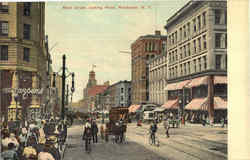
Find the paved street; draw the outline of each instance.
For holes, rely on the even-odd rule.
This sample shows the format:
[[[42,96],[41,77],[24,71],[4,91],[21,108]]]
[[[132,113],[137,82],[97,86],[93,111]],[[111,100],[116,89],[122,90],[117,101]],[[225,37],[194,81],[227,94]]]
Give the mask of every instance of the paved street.
[[[170,129],[170,138],[166,139],[164,135],[164,130],[162,124],[159,124],[159,129],[157,135],[160,141],[160,147],[152,146],[148,144],[148,134],[147,134],[149,126],[144,124],[142,127],[138,127],[133,123],[128,125],[128,129],[126,134],[127,142],[129,143],[123,144],[114,144],[111,142],[106,143],[100,140],[99,143],[92,145],[92,152],[89,154],[85,153],[81,137],[83,129],[82,126],[76,125],[72,126],[68,131],[69,133],[66,151],[65,150],[64,156],[64,160],[83,160],[81,159],[90,160],[136,160],[220,160],[227,159],[227,128],[211,127],[203,127],[200,125],[187,125],[180,128]]]

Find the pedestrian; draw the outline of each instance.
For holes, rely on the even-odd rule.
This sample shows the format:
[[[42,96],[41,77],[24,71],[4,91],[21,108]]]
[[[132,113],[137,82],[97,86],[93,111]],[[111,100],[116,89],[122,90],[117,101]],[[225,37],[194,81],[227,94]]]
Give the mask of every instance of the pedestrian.
[[[155,144],[155,135],[157,131],[157,127],[158,129],[156,121],[154,121],[153,124],[150,125],[150,135],[152,142],[152,144]]]
[[[166,131],[165,134],[166,132],[166,137],[169,138],[170,137],[169,134],[170,125],[168,119],[165,119],[164,123],[163,124]]]
[[[84,128],[83,137],[82,135],[82,140],[85,140],[85,151],[88,151],[89,148],[87,147],[90,145],[91,141],[91,135],[92,137],[91,128],[91,123],[90,125],[89,121],[87,121]]]
[[[15,144],[11,142],[11,143],[8,144],[8,150],[6,150],[1,153],[1,158],[2,156],[3,160],[19,160],[17,153],[15,149]]]
[[[97,143],[98,141],[98,137],[97,136],[98,132],[98,128],[96,122],[94,121],[92,121],[91,128],[92,132],[91,130],[92,134],[93,143]]]
[[[55,146],[56,141],[56,137],[54,136],[50,136],[46,141],[45,145],[42,152],[47,152],[51,154],[55,160],[61,160],[61,156],[59,151]]]
[[[100,126],[100,132],[102,141],[104,138],[104,133],[105,135],[104,131],[105,132],[103,124]]]

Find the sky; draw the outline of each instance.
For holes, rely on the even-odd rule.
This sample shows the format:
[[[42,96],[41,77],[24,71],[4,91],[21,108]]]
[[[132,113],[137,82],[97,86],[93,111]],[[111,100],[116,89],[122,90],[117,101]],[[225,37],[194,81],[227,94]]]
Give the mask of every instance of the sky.
[[[189,1],[185,0],[145,1],[137,1],[93,1],[71,2],[47,2],[45,10],[46,34],[48,35],[50,52],[52,57],[52,65],[55,72],[59,71],[62,65],[62,55],[66,54],[66,65],[69,71],[75,73],[75,90],[73,98],[73,103],[83,98],[83,92],[88,80],[88,74],[92,69],[92,65],[95,65],[96,79],[98,84],[102,84],[106,81],[110,81],[110,85],[121,80],[131,80],[131,54],[122,53],[119,51],[131,51],[130,46],[135,40],[141,36],[149,34],[154,34],[155,30],[160,30],[162,35],[166,35],[165,27],[167,18],[168,19]],[[71,87],[71,78],[66,79]]]

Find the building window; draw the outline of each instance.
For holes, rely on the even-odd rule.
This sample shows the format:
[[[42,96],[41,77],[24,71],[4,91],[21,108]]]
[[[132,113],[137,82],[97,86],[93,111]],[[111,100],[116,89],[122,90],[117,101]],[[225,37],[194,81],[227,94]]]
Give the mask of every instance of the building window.
[[[182,47],[180,47],[180,59],[182,59]]]
[[[201,70],[201,58],[198,58],[199,69],[199,73]]]
[[[183,48],[184,50],[184,57],[188,56],[186,54],[186,48],[185,44]]]
[[[0,48],[0,60],[5,61],[9,60],[8,59],[8,46],[6,45],[1,45]]]
[[[186,75],[186,63],[184,63],[184,75]]]
[[[216,55],[215,59],[216,57],[216,69],[221,69],[221,57],[223,56],[220,55]]]
[[[224,50],[227,46],[227,38],[226,34],[220,33],[216,33],[215,36],[215,47],[218,48],[224,48]]]
[[[155,51],[155,42],[153,42],[152,45],[152,51]]]
[[[180,28],[180,40],[182,40],[182,28]]]
[[[145,51],[147,51],[148,43],[145,43]]]
[[[177,42],[177,30],[175,33],[175,42]]]
[[[24,24],[23,38],[29,40],[31,36],[31,33],[30,35],[31,31],[31,25],[27,24]]]
[[[8,13],[8,7],[9,9],[8,2],[1,2],[0,5],[0,13]]]
[[[196,32],[196,21],[197,20],[193,19],[193,31]]]
[[[184,32],[184,38],[186,38],[186,28],[185,24],[183,28]]]
[[[190,43],[188,43],[188,55],[189,57],[191,53],[190,48]]]
[[[200,52],[201,50],[201,38],[198,38],[198,46]]]
[[[196,72],[196,60],[193,61],[194,65],[194,72]]]
[[[191,35],[190,34],[190,22],[188,22],[187,25],[187,36]]]
[[[225,68],[227,71],[227,55],[225,55]]]
[[[181,68],[180,75],[181,77],[183,74],[182,64],[180,64],[180,70]]]
[[[178,70],[176,65],[175,70],[175,74],[177,78],[178,74],[178,71],[176,70]]]
[[[194,49],[194,53],[196,53],[196,40],[194,40],[193,43]]]
[[[214,10],[215,18],[215,24],[226,24],[224,23],[228,20],[226,20],[226,16],[224,12],[222,10],[216,9]]]
[[[0,21],[0,35],[4,36],[8,36],[8,22],[6,21]]]
[[[125,100],[124,99],[122,95],[121,97],[121,101]]]
[[[121,88],[121,93],[124,93],[124,88]]]
[[[177,62],[178,58],[178,55],[177,50],[175,50],[176,60]]]
[[[206,56],[203,57],[204,65],[204,70],[208,69],[207,68],[207,63]]]
[[[201,28],[201,16],[198,16],[198,30],[202,29]]]
[[[31,2],[24,2],[24,11],[23,9],[24,16],[30,16],[31,6]]]
[[[28,48],[24,48],[23,56],[23,60],[27,62],[31,61],[30,60],[30,49]]]
[[[190,75],[190,62],[188,62],[188,72]]]
[[[202,16],[203,18],[203,27],[207,26],[206,25],[206,12],[203,12]]]
[[[203,46],[204,50],[207,49],[206,36],[207,35],[203,35]]]

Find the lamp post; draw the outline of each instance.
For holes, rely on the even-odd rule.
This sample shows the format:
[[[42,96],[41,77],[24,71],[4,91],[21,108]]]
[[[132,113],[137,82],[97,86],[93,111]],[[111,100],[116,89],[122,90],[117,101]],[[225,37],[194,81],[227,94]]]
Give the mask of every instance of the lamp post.
[[[69,78],[67,77],[72,76],[72,84],[71,89],[72,95],[75,89],[74,84],[74,74],[73,72],[69,72],[67,68],[66,67],[66,57],[64,54],[62,58],[63,61],[62,68],[57,72],[53,74],[54,79],[53,80],[53,85],[55,85],[55,76],[56,74],[60,76],[62,79],[62,102],[61,119],[64,120],[65,114],[65,84],[66,78]],[[59,75],[59,73],[62,69],[62,75]]]

